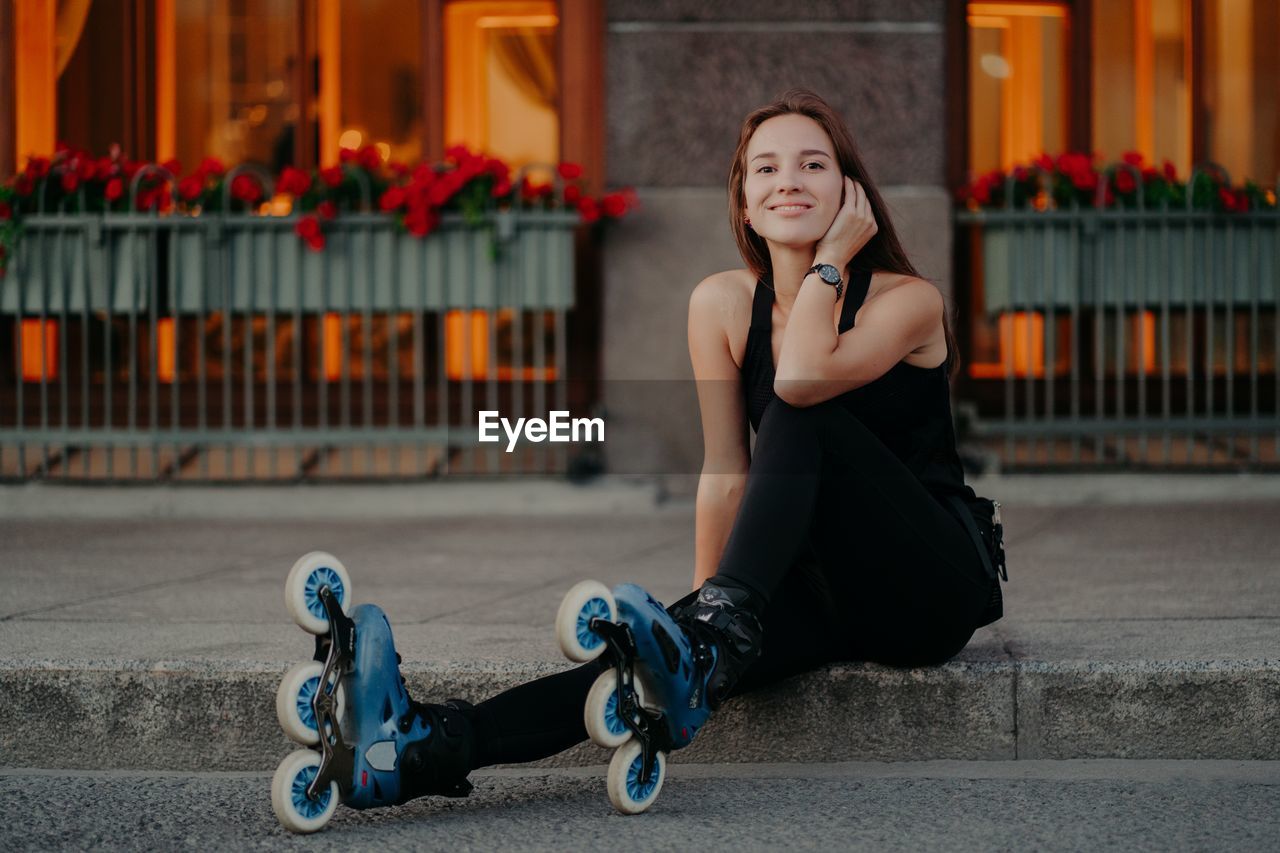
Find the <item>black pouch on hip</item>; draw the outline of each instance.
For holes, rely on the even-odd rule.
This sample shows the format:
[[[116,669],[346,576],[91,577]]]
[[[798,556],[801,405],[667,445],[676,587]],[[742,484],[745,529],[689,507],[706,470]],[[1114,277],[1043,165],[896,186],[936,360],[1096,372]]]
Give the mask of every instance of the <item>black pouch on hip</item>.
[[[1003,617],[1003,604],[1001,581],[1008,581],[1003,540],[1003,526],[1000,511],[1001,504],[997,501],[977,496],[967,501],[954,494],[949,498],[961,521],[968,530],[975,544],[991,582],[991,595],[976,627],[983,627]]]

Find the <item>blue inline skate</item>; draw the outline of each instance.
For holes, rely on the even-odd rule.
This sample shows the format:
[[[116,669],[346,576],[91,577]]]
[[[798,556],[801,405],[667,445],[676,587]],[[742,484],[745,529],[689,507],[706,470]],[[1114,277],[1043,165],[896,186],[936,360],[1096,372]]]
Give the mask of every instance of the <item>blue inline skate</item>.
[[[307,747],[287,755],[275,772],[271,786],[273,810],[284,827],[298,833],[316,832],[330,820],[340,802],[355,810],[394,805],[427,793],[466,797],[472,786],[465,779],[469,760],[467,704],[454,700],[443,705],[427,705],[411,700],[405,688],[389,622],[381,609],[368,603],[344,612],[352,603],[350,576],[341,562],[327,553],[311,552],[298,560],[286,579],[286,607],[299,627],[316,636],[314,659],[293,666],[283,678],[276,695],[277,717],[287,737]]]
[[[666,753],[689,744],[740,674],[759,655],[761,630],[758,621],[719,588],[706,584],[695,601],[683,608],[677,621],[657,600],[636,584],[621,584],[611,591],[604,584],[589,580],[575,585],[561,602],[556,621],[556,634],[561,650],[571,661],[586,662],[607,654],[609,665],[590,688],[584,709],[584,724],[592,741],[602,747],[616,749],[609,766],[606,785],[612,805],[623,814],[644,812],[655,800],[666,776]]]

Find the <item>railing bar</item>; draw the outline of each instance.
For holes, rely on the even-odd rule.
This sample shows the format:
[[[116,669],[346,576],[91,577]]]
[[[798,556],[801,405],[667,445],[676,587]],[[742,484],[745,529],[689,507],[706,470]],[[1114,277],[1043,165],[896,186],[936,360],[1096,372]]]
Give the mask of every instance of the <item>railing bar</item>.
[[[1071,242],[1070,248],[1075,280],[1069,283],[1071,287],[1071,295],[1069,307],[1071,316],[1070,339],[1070,414],[1073,419],[1080,416],[1080,394],[1079,340],[1081,325],[1081,291],[1086,281],[1085,266],[1082,262],[1081,245],[1081,227],[1074,223],[1070,228]],[[1071,440],[1071,462],[1080,463],[1081,443],[1078,434],[1073,434]]]
[[[501,308],[502,294],[503,266],[494,258],[492,285],[488,308],[485,313],[486,342],[487,347],[486,396],[486,408],[490,410],[499,410],[497,391],[499,364],[497,340],[497,319]],[[498,445],[489,445],[486,455],[487,473],[494,474],[501,473],[503,468]],[[498,235],[496,228],[489,235],[490,245],[485,249],[493,259],[493,247],[497,245]]]
[[[1161,311],[1161,419],[1164,425],[1161,463],[1167,465],[1171,463],[1171,434],[1168,425],[1172,415],[1171,406],[1171,364],[1170,329],[1171,322],[1170,299],[1171,277],[1178,273],[1175,265],[1171,265],[1168,277],[1161,277],[1158,283],[1160,295]],[[1170,258],[1168,222],[1162,220],[1159,227],[1160,239],[1160,258]],[[1168,198],[1161,203],[1167,210]]]
[[[1187,388],[1185,409],[1188,417],[1194,415],[1195,410],[1194,399],[1195,339],[1196,313],[1194,307],[1193,290],[1200,285],[1200,276],[1196,274],[1196,263],[1200,258],[1194,251],[1194,247],[1197,231],[1190,223],[1186,230],[1186,237],[1183,242],[1184,254],[1183,269],[1187,278],[1184,296],[1186,317],[1186,363],[1185,380]],[[1194,438],[1190,433],[1183,435],[1186,451],[1185,463],[1193,462],[1193,450]]]
[[[86,229],[80,229],[79,233],[82,255],[85,261],[80,270],[80,288],[82,296],[81,313],[81,336],[82,370],[81,382],[82,396],[82,415],[80,423],[82,428],[88,428],[91,424],[90,406],[91,384],[91,351],[89,329],[91,312],[90,307],[92,301],[89,280],[90,265],[89,260],[90,248]],[[87,478],[90,472],[89,468],[90,448],[86,447],[81,457],[82,476]]]
[[[1250,418],[1255,421],[1258,419],[1259,327],[1260,322],[1259,293],[1261,278],[1261,267],[1258,250],[1256,225],[1252,224],[1248,228],[1249,240],[1249,263],[1247,279],[1250,283],[1249,289],[1250,299],[1250,329],[1249,362],[1250,379],[1249,386]],[[1257,434],[1252,432],[1249,443],[1249,463],[1259,462],[1259,444]]]
[[[291,421],[295,433],[302,432],[302,402],[303,384],[305,380],[303,361],[303,340],[305,333],[305,325],[302,312],[305,289],[302,284],[306,277],[304,266],[304,252],[300,241],[295,240],[290,244],[294,259],[294,267],[296,274],[292,316],[293,327],[291,336],[292,364],[292,386],[293,408]],[[299,480],[304,479],[303,443],[298,439],[294,444],[295,478]]]
[[[1125,293],[1127,281],[1119,272],[1127,268],[1124,265],[1127,255],[1126,234],[1122,224],[1117,230],[1114,255],[1116,264],[1112,269],[1115,296],[1116,324],[1115,333],[1116,355],[1114,377],[1116,392],[1116,414],[1119,419],[1124,419],[1127,415],[1126,392],[1126,324]],[[1129,443],[1124,435],[1115,435],[1117,457],[1126,461],[1131,461]]]
[[[1055,311],[1057,283],[1056,266],[1053,262],[1056,254],[1057,230],[1049,227],[1047,237],[1045,250],[1041,258],[1041,271],[1039,286],[1042,302],[1045,307],[1043,354],[1044,361],[1045,393],[1044,419],[1050,422],[1054,420],[1054,413],[1056,370],[1056,318]],[[1057,446],[1046,439],[1043,449],[1045,461],[1052,461]]]
[[[181,331],[180,295],[183,291],[180,259],[182,246],[179,239],[181,235],[175,230],[171,230],[169,241],[170,250],[167,261],[167,267],[169,271],[169,293],[170,321],[173,332],[172,341],[172,363],[173,369],[170,383],[171,419],[171,432],[180,428],[182,383],[181,385],[182,361]],[[180,474],[183,451],[176,439],[172,439],[173,443],[174,461],[170,467],[172,477],[176,477]]]
[[[363,384],[363,418],[364,426],[368,427],[372,425],[373,408],[373,352],[372,329],[373,277],[371,273],[372,258],[369,243],[371,233],[366,223],[360,230],[363,248],[363,267],[364,301],[362,322],[363,332],[363,339],[362,343],[364,371]],[[370,447],[365,449],[365,476],[373,474],[374,456],[374,448]],[[356,252],[352,251],[351,256],[354,262]]]
[[[1137,361],[1138,389],[1138,423],[1142,425],[1142,432],[1138,432],[1138,458],[1143,466],[1148,464],[1147,455],[1147,276],[1149,272],[1147,261],[1147,234],[1136,224],[1133,230],[1135,252],[1138,258],[1138,275],[1134,279],[1134,286],[1139,292],[1135,301],[1138,311],[1138,352],[1133,361]],[[1138,181],[1139,192],[1143,192],[1142,181]]]
[[[392,298],[387,311],[389,363],[388,375],[390,379],[389,392],[389,412],[386,424],[397,429],[401,424],[399,405],[399,323],[403,313],[402,309],[403,305],[400,284],[398,244],[399,235],[393,231],[390,237],[389,268],[389,279],[392,290]],[[388,453],[388,462],[391,471],[399,474],[401,470],[401,445],[392,445]]]
[[[317,381],[319,401],[319,430],[322,437],[328,434],[328,400],[329,336],[327,328],[331,309],[330,287],[330,264],[321,264],[321,309],[317,314],[319,361],[317,368]],[[318,450],[317,472],[322,476],[329,473],[329,453],[323,443]]]
[[[425,291],[427,284],[427,276],[424,241],[416,240],[412,247],[417,259],[416,274],[413,278],[414,282],[413,347],[413,426],[419,430],[425,429],[425,373],[426,369],[424,336]],[[416,459],[415,470],[426,474],[426,440],[416,441]]]
[[[441,301],[439,309],[436,313],[438,359],[437,378],[437,416],[439,425],[445,429],[447,438],[442,450],[443,465],[441,472],[442,476],[448,476],[451,470],[454,439],[450,429],[452,425],[449,416],[449,388],[447,350],[447,321],[453,289],[451,280],[453,252],[448,240],[436,247],[440,253],[441,261],[441,274],[440,283]]]
[[[351,429],[350,411],[351,389],[352,344],[349,334],[349,320],[353,312],[354,264],[348,263],[345,268],[342,283],[345,301],[340,319],[340,374],[339,397],[339,426],[343,433]],[[344,445],[340,452],[340,466],[343,473],[350,476],[353,472],[353,458],[350,447]],[[350,230],[343,228],[340,233],[342,239],[349,247],[353,243]]]
[[[534,361],[537,380],[534,384],[534,415],[541,417],[546,413],[546,379],[547,375],[545,335],[545,313],[543,309],[542,289],[540,279],[546,275],[548,265],[546,248],[541,241],[537,241],[535,255],[538,274],[534,276],[533,290],[534,304]],[[535,457],[537,470],[543,473],[548,472],[548,454],[545,444],[535,448]]]
[[[266,382],[265,396],[266,416],[266,426],[269,431],[275,431],[277,427],[277,396],[275,363],[277,358],[276,316],[279,299],[278,287],[279,273],[279,254],[280,242],[276,234],[270,234],[268,241],[267,266],[268,270],[268,298],[266,318],[266,341],[264,345],[264,355]],[[270,452],[269,477],[274,480],[279,479],[279,453],[277,449]]]
[[[148,385],[150,394],[148,418],[152,437],[156,436],[159,428],[158,345],[158,300],[159,296],[158,269],[159,236],[162,232],[157,230],[148,235],[146,259],[148,302],[148,321],[149,325],[148,344],[149,378]],[[151,444],[151,472],[153,480],[160,472],[159,440],[154,438]]]
[[[513,416],[518,417],[527,417],[524,407],[525,366],[524,355],[524,325],[529,316],[525,291],[526,287],[526,232],[519,227],[519,211],[517,203],[512,209],[517,221],[513,230],[515,235],[509,247],[508,261],[513,281],[512,296],[513,306],[511,324],[512,359],[513,371],[512,396]],[[529,468],[528,455],[525,448],[521,448],[521,452],[517,462],[517,470],[521,473],[527,473]]]
[[[222,321],[224,346],[221,355],[222,368],[223,410],[222,417],[224,433],[228,438],[224,445],[223,468],[223,478],[231,479],[231,473],[233,446],[229,438],[232,434],[231,426],[233,392],[231,362],[233,345],[232,325],[234,321],[232,269],[235,261],[239,259],[238,243],[233,239],[224,244],[225,257],[220,265],[220,272],[223,284],[222,291]]]
[[[61,430],[65,434],[69,428],[69,394],[68,387],[70,368],[67,342],[68,336],[67,308],[70,296],[70,281],[75,269],[68,270],[65,263],[59,281],[61,288],[61,302],[59,308],[59,325],[58,330],[59,364],[60,412]],[[62,440],[62,477],[65,481],[70,476],[71,450],[64,436]]]
[[[1225,228],[1225,237],[1221,242],[1224,260],[1226,300],[1225,307],[1224,373],[1226,405],[1226,413],[1233,417],[1235,413],[1234,401],[1235,397],[1234,390],[1236,372],[1235,355],[1235,289],[1234,228],[1228,217]],[[1235,436],[1231,439],[1233,452],[1235,447]]]
[[[258,238],[262,232],[251,226],[244,231],[247,250],[238,260],[238,280],[247,282],[243,321],[243,392],[244,408],[243,421],[246,429],[254,429],[256,425],[254,398],[255,373],[253,363],[255,327],[258,316],[259,283],[257,274]],[[246,477],[251,479],[256,455],[256,448],[244,444],[242,448],[246,467]]]
[[[132,237],[130,248],[133,259],[130,269],[130,289],[131,293],[129,317],[129,345],[127,353],[129,365],[129,386],[127,416],[127,421],[130,431],[136,431],[137,424],[138,347],[137,321],[138,313],[138,300],[143,283],[139,281],[142,268],[140,233],[135,227],[130,233]],[[137,445],[130,445],[130,477],[136,479],[138,475],[138,464]]]
[[[205,345],[208,328],[207,302],[210,286],[215,280],[214,273],[218,268],[218,259],[222,249],[221,240],[213,240],[214,228],[219,220],[208,220],[200,237],[202,249],[199,269],[201,274],[196,291],[196,381],[198,435],[202,436],[198,443],[200,457],[197,476],[204,481],[209,478],[209,443],[202,437],[207,434],[208,420],[207,404],[208,380]]]

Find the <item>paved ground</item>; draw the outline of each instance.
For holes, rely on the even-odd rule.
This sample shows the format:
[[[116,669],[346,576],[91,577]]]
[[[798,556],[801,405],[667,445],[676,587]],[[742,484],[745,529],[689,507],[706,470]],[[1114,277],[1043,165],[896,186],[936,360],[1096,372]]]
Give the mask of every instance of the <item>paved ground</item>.
[[[0,846],[6,850],[275,849],[338,850],[556,850],[604,847],[614,850],[1028,850],[1179,850],[1262,851],[1280,845],[1280,762],[1019,761],[800,765],[683,766],[667,782],[658,802],[644,816],[624,817],[613,813],[604,790],[603,769],[494,771],[476,774],[477,790],[467,800],[424,799],[401,808],[360,813],[341,808],[324,832],[303,839],[279,828],[269,805],[266,774],[46,773],[0,770]]]

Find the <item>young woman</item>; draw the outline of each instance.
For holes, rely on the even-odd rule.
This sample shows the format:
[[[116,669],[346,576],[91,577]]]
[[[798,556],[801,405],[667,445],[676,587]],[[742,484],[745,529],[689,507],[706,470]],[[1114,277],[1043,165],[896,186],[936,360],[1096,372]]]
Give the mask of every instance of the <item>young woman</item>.
[[[833,661],[873,661],[896,666],[936,665],[953,657],[997,610],[999,588],[989,561],[995,552],[990,505],[965,485],[952,427],[948,377],[957,355],[938,288],[916,275],[845,125],[829,106],[809,90],[794,89],[745,118],[728,177],[729,220],[747,268],[717,273],[698,283],[689,300],[688,340],[701,410],[705,455],[696,503],[694,592],[671,608],[674,621],[637,588],[618,587],[618,610],[629,599],[635,636],[663,635],[651,660],[641,662],[643,688],[674,732],[659,737],[666,749],[683,747],[722,700]],[[587,738],[583,706],[616,657],[605,656],[577,668],[523,685],[480,703],[408,704],[401,731],[425,732],[398,753],[396,802],[431,793],[464,795],[470,770],[492,764],[526,762],[555,754]],[[658,791],[637,760],[621,799],[641,811]],[[586,615],[610,593],[587,590],[578,631],[587,626]],[[749,450],[747,423],[757,432],[754,453]],[[662,682],[675,679],[684,689],[664,692]]]

